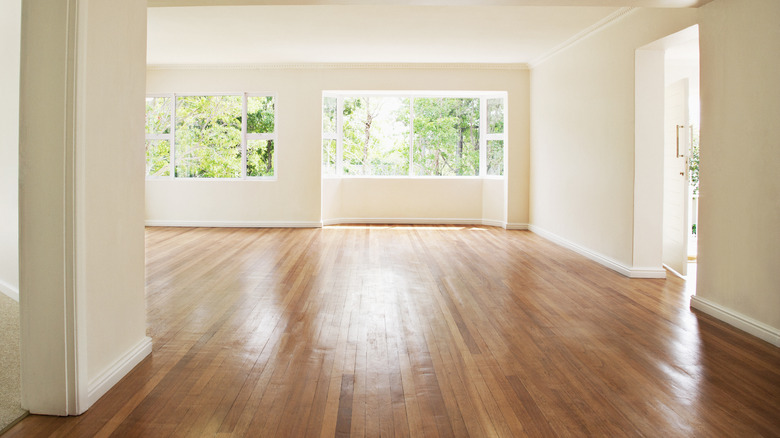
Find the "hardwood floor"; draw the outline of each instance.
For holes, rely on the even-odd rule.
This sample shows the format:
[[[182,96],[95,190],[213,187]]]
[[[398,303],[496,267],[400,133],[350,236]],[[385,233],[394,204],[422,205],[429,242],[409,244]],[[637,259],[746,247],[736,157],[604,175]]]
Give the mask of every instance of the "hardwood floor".
[[[33,436],[238,436],[242,437],[291,436],[534,436],[780,436],[780,349],[691,310],[681,279],[628,279],[528,232],[482,227],[395,226],[345,227],[318,229],[205,229],[151,228],[147,229],[147,297],[148,331],[154,342],[154,352],[80,418],[28,417],[2,438]]]

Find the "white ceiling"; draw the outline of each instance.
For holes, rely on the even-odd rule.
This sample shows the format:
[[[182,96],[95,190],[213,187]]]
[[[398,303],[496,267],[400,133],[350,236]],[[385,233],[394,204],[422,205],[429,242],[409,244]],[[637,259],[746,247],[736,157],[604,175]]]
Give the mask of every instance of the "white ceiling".
[[[176,7],[153,7],[148,9],[147,63],[152,64],[252,64],[286,63],[531,63],[597,24],[625,11],[618,7],[554,6],[431,6],[405,5],[332,5],[271,5]],[[635,4],[642,0],[631,0]],[[621,3],[614,0],[607,3]]]

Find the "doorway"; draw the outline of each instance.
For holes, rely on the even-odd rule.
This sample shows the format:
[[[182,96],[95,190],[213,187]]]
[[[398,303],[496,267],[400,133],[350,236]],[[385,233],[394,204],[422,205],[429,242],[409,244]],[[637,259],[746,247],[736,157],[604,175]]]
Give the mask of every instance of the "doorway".
[[[697,249],[698,173],[698,145],[700,119],[699,76],[699,55],[698,32],[691,31],[664,51],[664,81],[665,85],[664,124],[664,171],[663,240],[663,264],[672,273],[686,279],[689,287],[695,285]]]
[[[635,68],[635,139],[633,257],[634,271],[640,273],[636,277],[661,278],[677,274],[688,280],[689,291],[695,289],[695,268],[689,274],[688,249],[695,250],[697,242],[690,235],[691,227],[696,221],[696,204],[689,199],[691,190],[687,181],[694,175],[689,158],[693,155],[688,148],[698,140],[699,87],[698,62],[698,24],[636,49]],[[664,233],[665,187],[672,183],[665,183],[665,168],[667,173],[678,176],[674,181],[678,200],[677,205],[684,210],[676,212],[675,237],[677,241],[675,257],[676,269],[669,269],[669,255]],[[667,129],[666,87],[682,80],[688,85],[681,85],[678,98],[682,100],[682,120],[675,121]]]

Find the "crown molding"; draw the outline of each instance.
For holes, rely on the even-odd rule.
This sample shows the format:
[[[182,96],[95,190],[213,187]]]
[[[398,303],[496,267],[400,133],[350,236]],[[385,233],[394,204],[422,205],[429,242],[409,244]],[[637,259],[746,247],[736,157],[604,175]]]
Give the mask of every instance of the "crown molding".
[[[386,6],[397,7],[401,6],[448,7],[479,6],[508,6],[519,7],[548,6],[552,7],[583,6],[613,7],[617,5],[628,5],[649,8],[682,8],[699,7],[713,0],[147,0],[148,7],[236,6],[367,6]]]
[[[624,18],[639,8],[635,7],[623,7],[581,31],[541,56],[528,63],[529,69],[533,69],[557,54],[576,44],[594,34],[600,31],[606,27]]]
[[[385,69],[396,70],[529,70],[529,65],[525,63],[259,63],[257,64],[147,64],[147,70],[340,70],[347,69],[358,70],[362,69],[371,70]]]

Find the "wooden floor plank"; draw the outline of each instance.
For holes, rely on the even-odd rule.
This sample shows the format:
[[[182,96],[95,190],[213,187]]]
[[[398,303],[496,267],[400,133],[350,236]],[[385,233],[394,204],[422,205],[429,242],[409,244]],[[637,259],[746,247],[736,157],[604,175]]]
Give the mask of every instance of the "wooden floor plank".
[[[148,334],[153,338],[153,352],[82,416],[61,418],[30,415],[7,432],[5,437],[215,436],[222,437],[269,436],[629,436],[780,436],[780,349],[692,309],[682,279],[629,279],[531,233],[486,227],[373,225],[332,227],[321,229],[147,228],[146,287]]]

